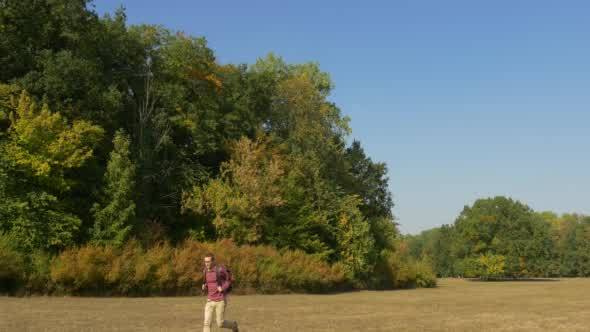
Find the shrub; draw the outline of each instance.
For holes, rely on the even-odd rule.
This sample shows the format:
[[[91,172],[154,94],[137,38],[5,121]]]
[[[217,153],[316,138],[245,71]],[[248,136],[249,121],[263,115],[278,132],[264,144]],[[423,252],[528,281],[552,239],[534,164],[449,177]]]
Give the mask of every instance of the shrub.
[[[14,248],[12,239],[8,236],[0,233],[0,292],[13,292],[22,284],[25,275],[24,266],[24,256]]]
[[[101,293],[105,292],[106,274],[111,263],[116,256],[115,250],[111,247],[106,247],[95,245],[88,245],[83,247],[68,249],[63,252],[53,260],[50,274],[52,283],[55,283],[59,292],[78,294],[83,293]]]
[[[143,250],[137,241],[132,240],[127,242],[124,246],[116,251],[117,253],[109,265],[109,268],[105,275],[105,283],[107,288],[113,293],[123,295],[131,295],[139,292],[137,284],[135,282],[135,274],[137,262],[143,255]]]
[[[41,293],[51,291],[53,286],[50,274],[52,257],[47,253],[40,251],[35,251],[28,257],[28,261],[26,273],[26,286],[25,286],[27,293]]]
[[[435,287],[436,285],[436,276],[433,270],[432,265],[429,261],[421,260],[415,263],[416,269],[415,267],[416,275],[416,287],[426,288]]]
[[[232,272],[235,280],[233,290],[238,294],[261,293],[321,293],[351,289],[356,282],[347,278],[347,267],[340,263],[329,264],[320,257],[295,250],[278,250],[269,246],[238,246],[230,240],[207,243],[188,240],[176,247],[163,242],[144,249],[138,241],[131,240],[122,247],[95,245],[67,249],[53,258],[45,254],[35,253],[30,256],[27,271],[18,270],[22,261],[14,251],[3,255],[3,264],[14,267],[2,271],[11,271],[12,280],[26,280],[26,289],[31,292],[84,295],[192,295],[199,294],[203,277],[203,258],[207,252],[214,252],[217,262],[226,265]],[[369,282],[376,288],[383,289],[421,287],[432,287],[437,283],[428,261],[413,262],[402,250],[381,252]]]
[[[372,287],[379,289],[412,288],[417,287],[436,287],[436,276],[433,271],[431,262],[427,260],[421,260],[416,262],[403,251],[392,251],[386,250],[381,253],[375,268],[375,277],[372,281]]]

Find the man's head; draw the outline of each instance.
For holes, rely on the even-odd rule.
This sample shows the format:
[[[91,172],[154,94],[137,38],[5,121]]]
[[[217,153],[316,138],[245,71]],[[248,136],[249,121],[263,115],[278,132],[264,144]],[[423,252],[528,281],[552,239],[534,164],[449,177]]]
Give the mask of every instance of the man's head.
[[[204,258],[204,262],[207,269],[211,269],[214,265],[215,263],[215,259],[213,254],[211,253],[207,253]]]

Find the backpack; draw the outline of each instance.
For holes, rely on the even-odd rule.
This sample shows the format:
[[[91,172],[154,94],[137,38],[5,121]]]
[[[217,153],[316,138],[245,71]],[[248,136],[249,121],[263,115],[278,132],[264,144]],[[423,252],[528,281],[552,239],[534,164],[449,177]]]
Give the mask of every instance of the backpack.
[[[221,271],[222,267],[225,270],[226,278],[229,284],[228,288],[226,289],[224,293],[228,294],[232,291],[233,287],[233,283],[234,279],[230,269],[229,269],[224,266],[220,265],[216,265],[215,268],[217,285],[220,287],[222,286],[222,282]],[[203,283],[206,284],[206,274],[207,272],[206,267],[203,271]]]

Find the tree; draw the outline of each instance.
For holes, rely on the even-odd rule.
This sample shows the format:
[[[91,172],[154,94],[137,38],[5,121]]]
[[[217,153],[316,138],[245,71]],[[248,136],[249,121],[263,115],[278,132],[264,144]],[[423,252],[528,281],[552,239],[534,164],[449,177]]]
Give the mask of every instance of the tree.
[[[100,127],[85,121],[74,121],[71,126],[59,113],[52,113],[45,103],[39,111],[35,102],[23,91],[16,109],[10,116],[11,124],[8,141],[4,148],[6,158],[16,167],[31,176],[59,191],[65,191],[70,189],[72,183],[64,176],[67,170],[80,167],[93,156],[93,149],[103,137],[103,131]]]
[[[0,74],[0,81],[6,82],[17,77],[21,77],[34,67],[38,54],[44,50],[58,50],[92,42],[91,34],[87,34],[97,22],[97,16],[87,8],[89,0],[59,0],[47,1],[25,0],[5,0],[0,3],[0,33],[3,37],[0,41],[0,67],[4,69]]]
[[[504,275],[505,257],[501,255],[485,254],[480,256],[477,260],[479,267],[478,275],[485,279],[497,277]]]
[[[359,141],[354,140],[351,145],[346,150],[346,159],[350,165],[350,172],[352,176],[350,186],[350,191],[359,195],[362,199],[361,209],[367,218],[373,218],[384,217],[393,218],[392,214],[393,202],[388,186],[387,168],[384,163],[374,163],[365,153]]]
[[[590,276],[590,217],[584,216],[580,222],[576,232],[577,258],[578,276],[582,277],[586,277]]]
[[[268,234],[272,233],[273,223],[273,210],[285,204],[281,183],[286,167],[283,157],[262,138],[255,142],[243,137],[234,144],[230,161],[222,165],[221,178],[213,180],[203,188],[195,187],[191,196],[186,197],[185,206],[199,213],[212,213],[214,217],[214,224],[220,236],[231,238],[240,244],[268,243]]]
[[[77,183],[69,175],[71,170],[81,168],[93,155],[93,149],[101,140],[103,133],[101,128],[85,121],[75,121],[71,125],[58,113],[52,113],[45,103],[40,110],[27,94],[23,91],[17,106],[10,115],[10,125],[7,138],[0,147],[1,154],[0,167],[3,173],[2,188],[3,202],[0,209],[5,216],[1,221],[0,228],[13,236],[24,250],[32,250],[37,248],[50,249],[63,248],[73,244],[81,223],[80,219],[72,213],[68,204],[59,199]]]
[[[105,183],[103,191],[104,197],[102,204],[95,203],[93,209],[95,221],[92,231],[92,240],[97,243],[104,244],[113,244],[117,246],[121,246],[131,233],[135,222],[135,211],[136,205],[134,201],[135,191],[135,165],[130,158],[130,140],[123,130],[119,130],[115,135],[113,142],[114,147],[111,153],[104,179]]]
[[[536,214],[527,206],[517,201],[503,197],[496,197],[477,200],[472,207],[465,207],[457,219],[454,226],[456,235],[452,254],[465,263],[464,266],[471,266],[467,262],[472,261],[483,255],[498,255],[504,257],[504,275],[515,276],[543,275],[549,265],[553,252],[549,225]]]
[[[353,196],[348,196],[341,200],[341,205],[338,215],[338,244],[339,259],[346,267],[351,279],[362,280],[366,280],[375,263],[377,253],[374,246],[375,241],[370,231],[370,226],[364,218],[358,206],[360,205],[360,198]]]

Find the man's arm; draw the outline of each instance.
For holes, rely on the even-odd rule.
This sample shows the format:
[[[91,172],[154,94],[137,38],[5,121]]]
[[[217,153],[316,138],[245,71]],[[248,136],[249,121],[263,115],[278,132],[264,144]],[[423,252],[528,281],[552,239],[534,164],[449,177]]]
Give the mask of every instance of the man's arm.
[[[201,280],[202,284],[202,289],[203,291],[207,289],[206,272],[206,270],[203,270],[201,275],[199,279]]]
[[[225,267],[221,267],[219,272],[222,280],[221,287],[224,293],[229,287],[230,285],[230,283],[228,275],[227,270]]]

